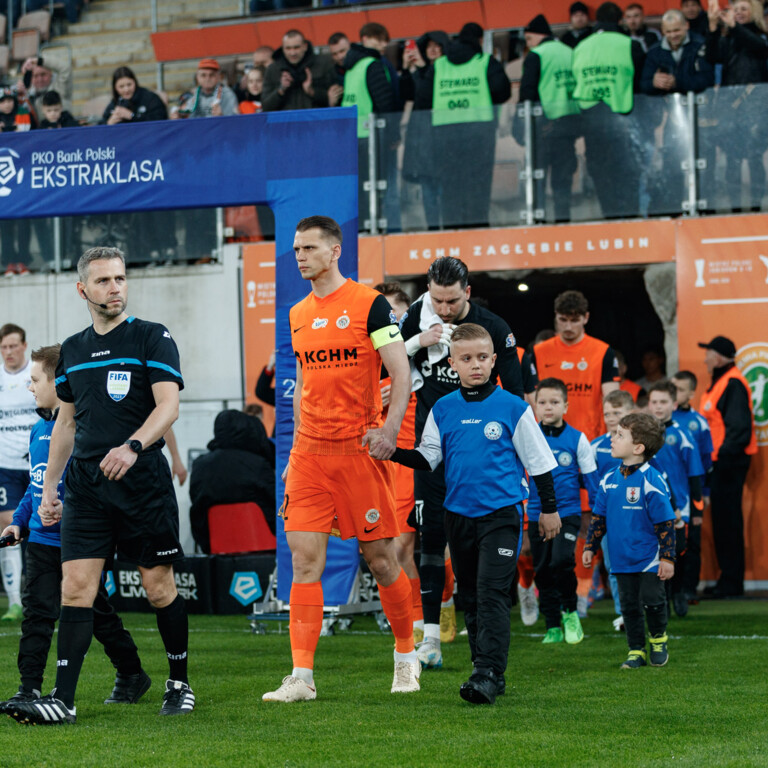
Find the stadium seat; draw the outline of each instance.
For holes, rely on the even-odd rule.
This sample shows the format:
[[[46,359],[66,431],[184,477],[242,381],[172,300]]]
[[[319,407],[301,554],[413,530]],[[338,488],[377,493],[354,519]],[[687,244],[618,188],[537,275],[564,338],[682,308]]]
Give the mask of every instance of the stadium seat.
[[[276,550],[276,540],[267,523],[263,512],[258,504],[251,502],[212,506],[208,513],[211,554],[231,554],[236,553]]]
[[[41,42],[48,42],[50,38],[51,16],[49,10],[37,10],[23,14],[18,20],[17,29],[38,29],[40,33],[40,38]]]
[[[38,56],[40,44],[40,31],[36,28],[19,28],[12,32],[12,50],[11,57],[13,62],[22,62],[29,58]]]

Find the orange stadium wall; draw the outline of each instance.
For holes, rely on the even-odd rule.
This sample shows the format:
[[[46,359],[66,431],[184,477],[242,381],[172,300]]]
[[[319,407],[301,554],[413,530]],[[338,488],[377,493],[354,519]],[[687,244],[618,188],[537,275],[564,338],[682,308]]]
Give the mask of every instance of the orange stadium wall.
[[[768,233],[768,215],[663,221],[659,220],[448,232],[435,232],[359,238],[359,279],[370,286],[384,279],[424,275],[431,260],[448,254],[463,259],[472,271],[498,271],[535,268],[600,267],[676,262],[679,366],[695,371],[699,379],[699,394],[709,383],[698,343],[722,334],[733,338],[738,350],[737,364],[752,385],[759,450],[751,465],[744,501],[745,532],[747,544],[746,579],[753,586],[768,586]],[[247,400],[254,401],[255,382],[274,345],[274,244],[262,243],[243,247],[243,331]],[[706,517],[703,539],[703,577],[709,581],[717,577],[710,523]]]
[[[452,34],[458,33],[465,22],[474,21],[491,30],[524,27],[537,13],[544,13],[552,24],[568,23],[570,0],[532,0],[526,3],[511,2],[507,0],[454,0],[450,2],[380,5],[370,8],[361,7],[327,8],[304,14],[264,15],[237,23],[218,26],[212,25],[190,29],[155,33],[151,35],[156,61],[161,62],[250,53],[262,45],[276,46],[285,32],[292,28],[299,28],[314,45],[324,45],[331,34],[340,31],[357,41],[360,27],[371,20],[386,25],[393,40],[415,37],[429,30],[440,29]],[[680,7],[676,0],[646,0],[644,4],[646,16],[659,16],[667,9]],[[587,2],[592,19],[599,2]]]

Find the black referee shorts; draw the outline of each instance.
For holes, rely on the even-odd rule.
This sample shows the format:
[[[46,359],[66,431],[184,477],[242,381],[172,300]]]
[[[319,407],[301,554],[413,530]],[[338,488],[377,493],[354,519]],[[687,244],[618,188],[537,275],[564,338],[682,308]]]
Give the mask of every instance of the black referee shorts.
[[[136,462],[120,481],[108,481],[99,468],[100,460],[85,460],[73,459],[66,474],[64,505],[61,532],[61,549],[62,561],[97,558],[111,558],[116,550],[120,559],[145,567],[171,563],[184,557],[179,540],[179,512],[168,463],[160,450],[153,450],[139,455]]]

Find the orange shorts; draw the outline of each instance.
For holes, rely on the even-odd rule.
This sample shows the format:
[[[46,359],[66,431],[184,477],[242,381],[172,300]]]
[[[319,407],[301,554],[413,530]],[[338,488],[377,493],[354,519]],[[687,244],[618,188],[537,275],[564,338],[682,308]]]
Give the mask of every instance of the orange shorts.
[[[396,504],[396,517],[401,533],[406,533],[415,532],[416,529],[412,527],[408,524],[408,519],[415,505],[414,482],[414,470],[399,464],[394,465],[395,482]]]
[[[343,540],[353,537],[366,541],[398,537],[400,533],[395,514],[394,481],[394,469],[391,462],[372,459],[367,453],[351,455],[325,456],[291,451],[282,514],[286,531],[318,532],[339,535]]]

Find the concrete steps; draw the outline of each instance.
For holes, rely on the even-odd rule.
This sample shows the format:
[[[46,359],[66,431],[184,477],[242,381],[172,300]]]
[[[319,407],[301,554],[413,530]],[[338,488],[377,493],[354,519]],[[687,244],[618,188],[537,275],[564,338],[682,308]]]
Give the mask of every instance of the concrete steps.
[[[92,98],[111,93],[111,80],[113,69],[124,65],[132,69],[141,85],[153,89],[157,87],[157,67],[151,42],[151,5],[149,0],[95,0],[83,10],[80,22],[69,26],[67,32],[54,38],[52,44],[69,44],[73,58],[73,114],[80,114],[83,105]],[[235,0],[218,0],[213,4],[208,0],[158,0],[158,29],[162,31],[195,27],[202,19],[235,16],[239,13],[239,3]],[[193,83],[196,61],[167,64],[165,68],[165,90],[173,100]]]

